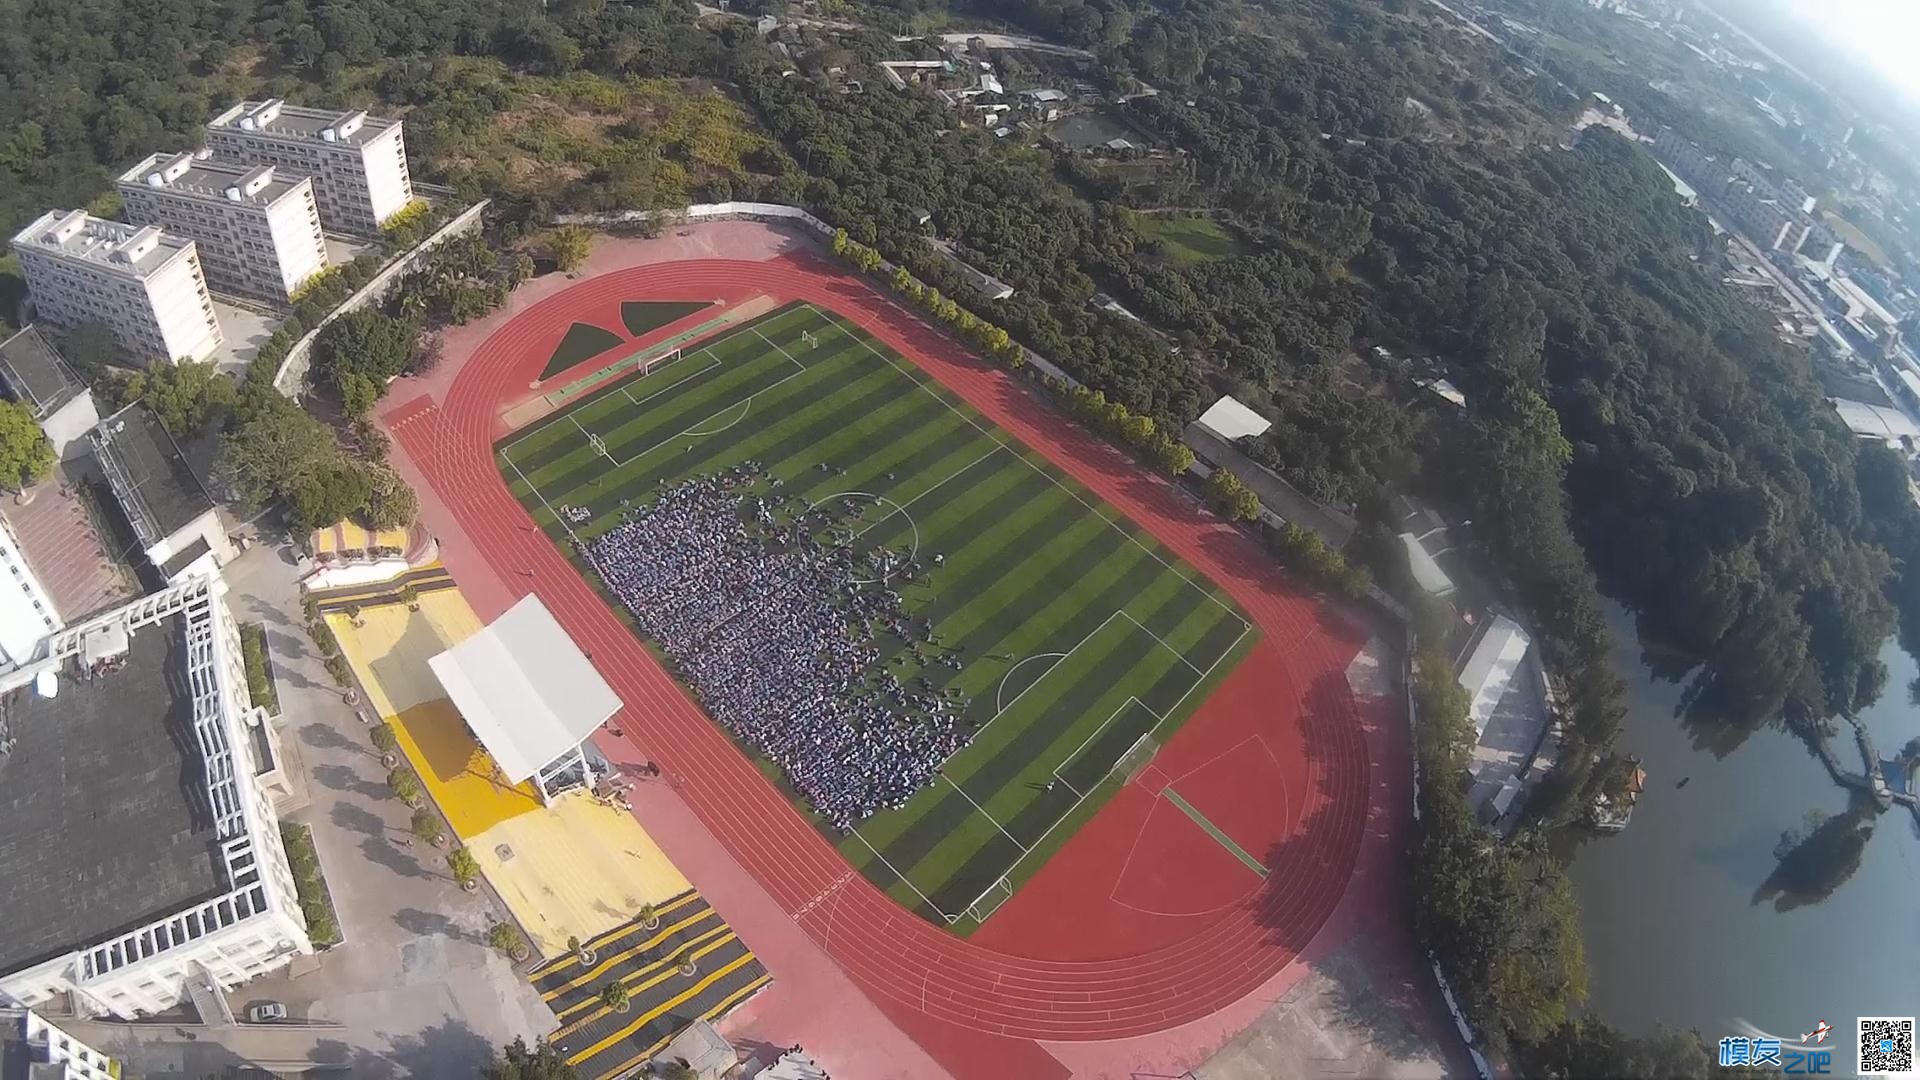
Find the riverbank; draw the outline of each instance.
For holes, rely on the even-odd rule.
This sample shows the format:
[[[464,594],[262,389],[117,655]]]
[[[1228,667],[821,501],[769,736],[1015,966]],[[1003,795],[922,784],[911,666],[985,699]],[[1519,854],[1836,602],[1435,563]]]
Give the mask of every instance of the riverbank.
[[[1651,777],[1629,829],[1617,836],[1583,835],[1572,841],[1570,873],[1577,892],[1590,972],[1590,1010],[1631,1032],[1646,1034],[1657,1026],[1696,1027],[1711,1041],[1747,1023],[1778,1033],[1822,1017],[1884,1014],[1920,997],[1920,982],[1905,964],[1870,960],[1910,956],[1920,947],[1920,925],[1910,900],[1920,883],[1920,826],[1907,812],[1881,813],[1874,800],[1840,788],[1803,740],[1777,727],[1742,734],[1682,717],[1686,681],[1674,681],[1670,657],[1653,658],[1642,646],[1631,617],[1617,605],[1608,611],[1616,645],[1616,668],[1630,689],[1620,748],[1640,756]],[[1920,718],[1904,691],[1920,665],[1890,641],[1881,654],[1890,671],[1886,696],[1859,718],[1874,746],[1899,748],[1920,731]]]

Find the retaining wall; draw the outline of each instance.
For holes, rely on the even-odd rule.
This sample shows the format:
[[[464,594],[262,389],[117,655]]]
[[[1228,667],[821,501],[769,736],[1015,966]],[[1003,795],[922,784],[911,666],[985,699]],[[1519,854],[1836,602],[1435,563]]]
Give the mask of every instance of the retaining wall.
[[[295,342],[283,360],[274,378],[274,388],[285,396],[297,398],[305,391],[311,362],[311,352],[318,333],[340,316],[383,300],[399,278],[419,266],[426,256],[449,239],[462,235],[475,229],[490,201],[482,199],[452,219],[384,269],[363,287],[344,300],[317,325]]]

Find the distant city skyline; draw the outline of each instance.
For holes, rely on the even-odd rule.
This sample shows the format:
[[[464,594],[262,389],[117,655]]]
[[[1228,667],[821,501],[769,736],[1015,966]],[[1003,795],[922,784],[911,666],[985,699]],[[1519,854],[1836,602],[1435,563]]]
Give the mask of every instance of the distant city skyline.
[[[1914,49],[1920,48],[1920,4],[1912,0],[1795,0],[1782,6],[1834,46],[1865,59],[1911,101],[1920,104],[1920,68],[1913,64]]]

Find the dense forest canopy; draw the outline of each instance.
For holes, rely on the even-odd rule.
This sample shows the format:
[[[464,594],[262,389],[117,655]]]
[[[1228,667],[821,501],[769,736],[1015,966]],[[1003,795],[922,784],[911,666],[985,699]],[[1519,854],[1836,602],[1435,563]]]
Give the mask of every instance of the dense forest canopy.
[[[324,104],[380,104],[407,112],[421,174],[532,203],[601,206],[751,194],[801,201],[959,296],[965,287],[922,241],[914,212],[930,207],[938,233],[1020,291],[987,314],[1133,410],[1184,423],[1218,390],[1245,392],[1279,421],[1257,453],[1315,496],[1365,508],[1391,487],[1422,487],[1483,515],[1482,541],[1545,625],[1556,662],[1582,686],[1605,645],[1590,562],[1666,641],[1710,662],[1694,700],[1750,724],[1785,709],[1815,719],[1859,709],[1885,681],[1874,657],[1902,597],[1920,595],[1903,572],[1920,545],[1911,507],[1878,483],[1863,502],[1860,451],[1821,403],[1804,358],[1776,344],[1761,318],[1718,285],[1722,255],[1701,219],[1676,203],[1651,160],[1609,133],[1591,134],[1569,151],[1552,141],[1572,104],[1548,76],[1521,71],[1423,5],[1336,0],[1091,0],[979,0],[978,13],[1095,49],[1094,75],[1115,89],[1156,87],[1125,106],[1125,121],[1180,156],[1146,186],[1122,185],[1080,156],[993,139],[921,94],[838,92],[825,78],[793,77],[742,23],[704,30],[677,4],[487,0],[448,7],[419,0],[79,0],[73,4],[0,0],[0,223],[11,229],[47,206],[100,197],[113,171],[148,150],[190,143],[214,108],[241,95],[284,94]],[[1157,257],[1136,215],[1174,196],[1228,216],[1246,244],[1227,257],[1183,263]],[[1479,405],[1463,425],[1411,408],[1402,367],[1363,357],[1372,343],[1436,357]],[[722,98],[679,109],[673,86],[635,78],[701,75],[733,84],[753,119]],[[558,176],[482,167],[489,138]],[[602,142],[560,136],[569,109],[601,114]],[[855,61],[889,54],[891,38],[871,32],[835,46]],[[1097,290],[1121,297],[1144,324],[1090,306]],[[1606,702],[1594,703],[1592,738],[1607,738]]]

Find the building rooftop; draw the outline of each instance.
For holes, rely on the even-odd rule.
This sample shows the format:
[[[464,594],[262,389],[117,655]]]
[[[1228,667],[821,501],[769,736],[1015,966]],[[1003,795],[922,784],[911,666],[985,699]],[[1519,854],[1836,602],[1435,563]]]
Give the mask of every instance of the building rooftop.
[[[122,174],[119,179],[122,184],[141,186],[214,202],[232,202],[263,207],[270,206],[299,189],[307,177],[279,170],[272,166],[229,161],[214,157],[207,151],[151,155]]]
[[[126,653],[95,665],[102,672],[86,678],[76,656],[63,665],[53,698],[31,684],[0,695],[0,726],[12,749],[0,757],[0,971],[15,970],[133,927],[225,891],[216,848],[216,823],[210,810],[187,685],[187,649],[183,619],[176,615],[125,637]]]
[[[359,146],[370,142],[398,124],[398,120],[370,116],[363,110],[336,111],[288,105],[281,99],[269,99],[262,101],[243,101],[218,115],[208,125],[210,129],[224,128],[310,142]]]
[[[137,539],[144,546],[152,546],[215,507],[214,503],[173,440],[150,409],[137,402],[102,420],[92,436],[94,449],[114,495],[132,525]]]
[[[32,409],[36,419],[44,420],[86,389],[46,335],[35,326],[29,326],[0,344],[0,388],[11,399]]]
[[[37,249],[93,264],[101,268],[144,278],[164,267],[180,254],[193,249],[193,241],[167,233],[154,226],[141,227],[94,217],[81,210],[55,210],[46,212],[12,238],[15,249]]]

